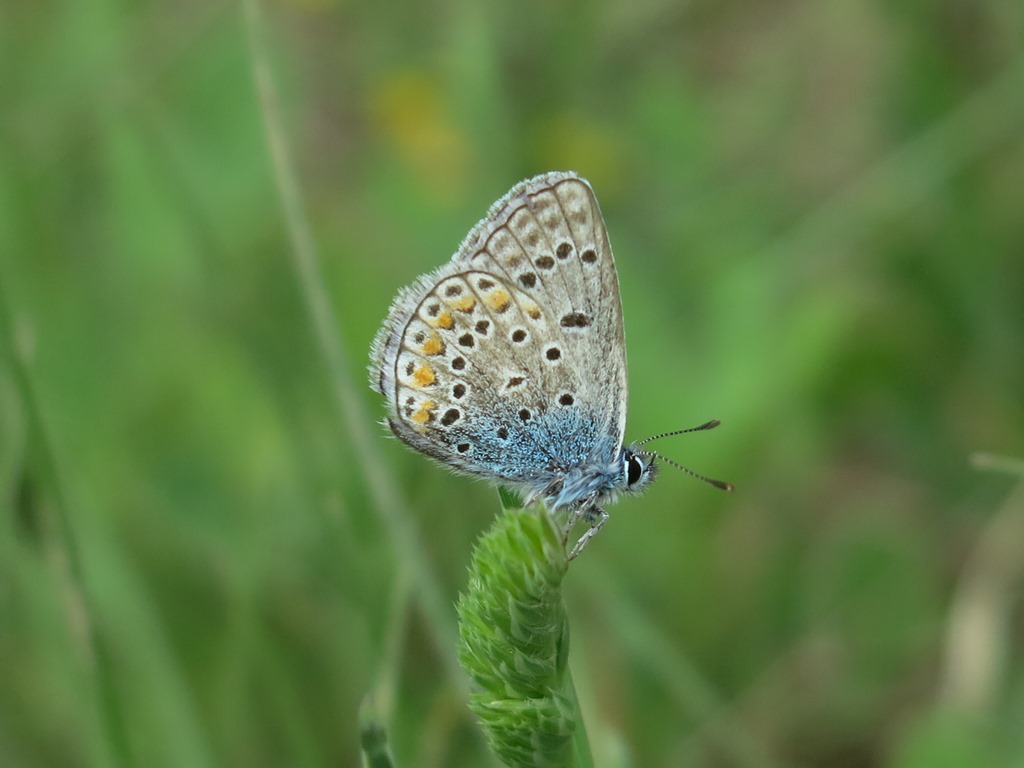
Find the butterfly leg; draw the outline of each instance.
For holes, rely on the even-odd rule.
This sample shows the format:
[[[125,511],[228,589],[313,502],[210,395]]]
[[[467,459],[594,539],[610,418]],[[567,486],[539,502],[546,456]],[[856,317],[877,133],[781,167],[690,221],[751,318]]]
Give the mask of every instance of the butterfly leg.
[[[574,513],[572,523],[581,518],[586,520],[590,526],[588,530],[584,533],[576,543],[569,555],[568,559],[571,560],[578,556],[583,550],[589,540],[603,527],[609,516],[607,512],[599,507],[594,506],[587,509]]]
[[[567,547],[570,533],[572,529],[576,524],[585,514],[581,509],[570,510],[569,512],[564,526],[562,532],[562,541],[563,549]]]

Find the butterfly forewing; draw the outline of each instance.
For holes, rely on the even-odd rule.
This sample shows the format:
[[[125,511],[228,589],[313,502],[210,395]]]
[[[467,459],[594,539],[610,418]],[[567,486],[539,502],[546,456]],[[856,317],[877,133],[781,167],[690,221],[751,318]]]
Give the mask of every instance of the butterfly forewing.
[[[493,206],[487,217],[473,229],[449,264],[419,280],[399,296],[375,344],[379,387],[389,400],[392,430],[409,444],[448,465],[473,474],[540,486],[570,469],[597,460],[609,462],[622,443],[626,385],[621,309],[614,263],[598,205],[589,184],[570,173],[551,173],[520,183]]]

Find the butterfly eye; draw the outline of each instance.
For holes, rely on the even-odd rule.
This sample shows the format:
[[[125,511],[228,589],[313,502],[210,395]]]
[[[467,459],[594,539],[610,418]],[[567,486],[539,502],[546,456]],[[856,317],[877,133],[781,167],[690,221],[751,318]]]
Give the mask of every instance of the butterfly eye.
[[[634,455],[630,454],[627,459],[627,482],[628,486],[632,486],[641,480],[644,470],[644,466],[640,459]]]

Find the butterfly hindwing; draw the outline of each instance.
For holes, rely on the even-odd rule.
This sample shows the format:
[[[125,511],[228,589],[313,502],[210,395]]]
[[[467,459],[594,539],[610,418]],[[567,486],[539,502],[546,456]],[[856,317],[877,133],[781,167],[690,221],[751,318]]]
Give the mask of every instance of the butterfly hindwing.
[[[498,480],[523,483],[538,490],[573,468],[596,460],[606,462],[622,447],[626,386],[621,307],[614,264],[601,214],[590,186],[572,173],[550,173],[520,183],[493,206],[487,217],[471,231],[451,261],[401,293],[375,343],[376,385],[388,398],[392,431],[406,442],[454,469]]]

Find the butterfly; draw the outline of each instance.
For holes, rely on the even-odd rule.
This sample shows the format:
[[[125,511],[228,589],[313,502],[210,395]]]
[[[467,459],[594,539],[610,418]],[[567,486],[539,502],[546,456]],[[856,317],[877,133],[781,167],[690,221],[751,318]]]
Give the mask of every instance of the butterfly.
[[[609,517],[603,506],[620,494],[642,492],[654,478],[661,459],[717,487],[731,491],[732,485],[699,475],[641,446],[655,438],[718,427],[718,420],[624,445],[627,394],[626,351],[618,278],[604,221],[591,185],[573,172],[549,172],[521,182],[496,202],[462,242],[451,261],[400,291],[371,347],[371,386],[387,398],[389,429],[406,444],[454,470],[518,489],[527,505],[541,499],[550,509],[568,511],[564,537],[578,521],[590,526],[573,547],[569,558],[576,557]]]

